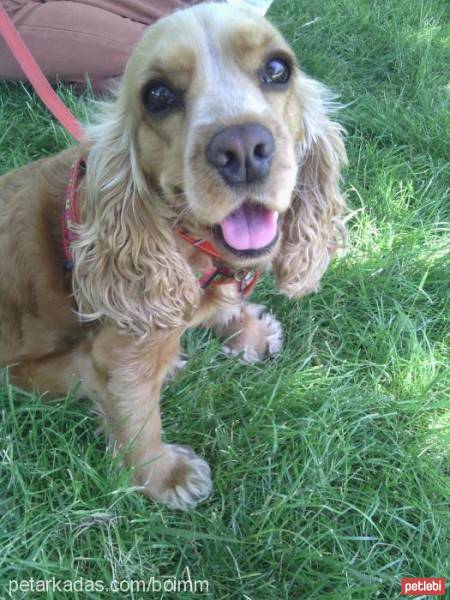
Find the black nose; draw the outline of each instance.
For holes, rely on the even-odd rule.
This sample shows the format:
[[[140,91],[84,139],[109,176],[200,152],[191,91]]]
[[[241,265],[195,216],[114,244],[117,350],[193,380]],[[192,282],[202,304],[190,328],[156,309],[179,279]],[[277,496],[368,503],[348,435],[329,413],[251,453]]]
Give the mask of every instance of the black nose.
[[[208,163],[218,171],[229,185],[234,185],[244,183],[251,183],[262,181],[269,174],[275,146],[275,142],[272,133],[262,125],[256,124],[244,124],[229,127],[215,134],[206,148],[206,156]]]

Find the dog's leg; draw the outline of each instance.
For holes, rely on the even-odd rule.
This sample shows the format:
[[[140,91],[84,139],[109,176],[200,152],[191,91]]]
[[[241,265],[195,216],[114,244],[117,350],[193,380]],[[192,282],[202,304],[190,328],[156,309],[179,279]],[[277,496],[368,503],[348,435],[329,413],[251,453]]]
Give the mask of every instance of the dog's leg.
[[[105,416],[114,441],[119,450],[123,452],[126,464],[133,468],[135,482],[142,488],[144,494],[173,508],[185,510],[193,508],[211,493],[210,467],[188,447],[163,443],[161,439],[161,423],[159,403],[161,387],[168,372],[178,357],[180,332],[159,332],[145,339],[137,339],[116,333],[111,327],[102,331],[94,342],[92,351],[93,375],[89,383]]]
[[[91,345],[89,341],[84,341],[71,350],[48,355],[40,359],[30,360],[25,360],[15,365],[10,368],[10,382],[20,388],[31,391],[36,391],[46,397],[63,397],[73,390],[77,398],[86,396],[86,391],[82,384],[82,380],[91,367],[90,349]]]
[[[215,293],[214,313],[203,321],[204,326],[211,327],[218,337],[225,340],[224,351],[230,355],[240,355],[243,361],[250,363],[257,362],[267,357],[277,355],[282,348],[283,334],[282,327],[278,320],[262,305],[247,303],[241,299],[232,286],[224,286]]]

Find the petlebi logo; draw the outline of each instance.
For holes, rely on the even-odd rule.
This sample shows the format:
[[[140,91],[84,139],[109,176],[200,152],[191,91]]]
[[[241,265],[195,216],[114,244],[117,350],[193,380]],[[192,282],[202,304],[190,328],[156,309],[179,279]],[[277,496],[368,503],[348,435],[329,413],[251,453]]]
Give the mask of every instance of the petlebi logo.
[[[446,591],[445,578],[410,578],[404,577],[401,581],[401,594],[411,596],[444,596]]]

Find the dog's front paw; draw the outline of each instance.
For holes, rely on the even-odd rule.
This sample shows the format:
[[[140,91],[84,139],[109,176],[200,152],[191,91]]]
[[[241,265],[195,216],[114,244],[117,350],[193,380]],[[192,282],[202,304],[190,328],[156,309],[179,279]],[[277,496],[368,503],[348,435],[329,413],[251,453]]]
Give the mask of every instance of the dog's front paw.
[[[244,317],[240,327],[235,334],[231,336],[223,348],[224,352],[228,355],[235,356],[239,355],[242,360],[247,363],[255,363],[267,357],[274,356],[279,353],[282,347],[283,337],[283,331],[280,322],[269,312],[261,305],[251,304],[246,306]]]
[[[175,444],[165,444],[162,456],[151,464],[153,472],[143,487],[144,494],[166,505],[171,509],[187,511],[193,509],[211,494],[212,486],[210,466],[189,447]]]

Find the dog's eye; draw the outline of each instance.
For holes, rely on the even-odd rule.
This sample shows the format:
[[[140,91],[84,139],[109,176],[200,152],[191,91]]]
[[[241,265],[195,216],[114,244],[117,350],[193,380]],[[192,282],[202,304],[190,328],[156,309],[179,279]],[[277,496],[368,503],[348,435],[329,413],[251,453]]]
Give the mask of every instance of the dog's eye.
[[[290,66],[286,60],[279,58],[273,58],[268,60],[263,69],[261,73],[261,79],[262,83],[267,84],[284,84],[288,82],[290,78],[291,70]]]
[[[161,115],[179,104],[180,100],[180,95],[169,87],[166,83],[159,81],[154,81],[147,84],[144,88],[142,94],[143,103],[146,109],[151,113],[157,115]]]

